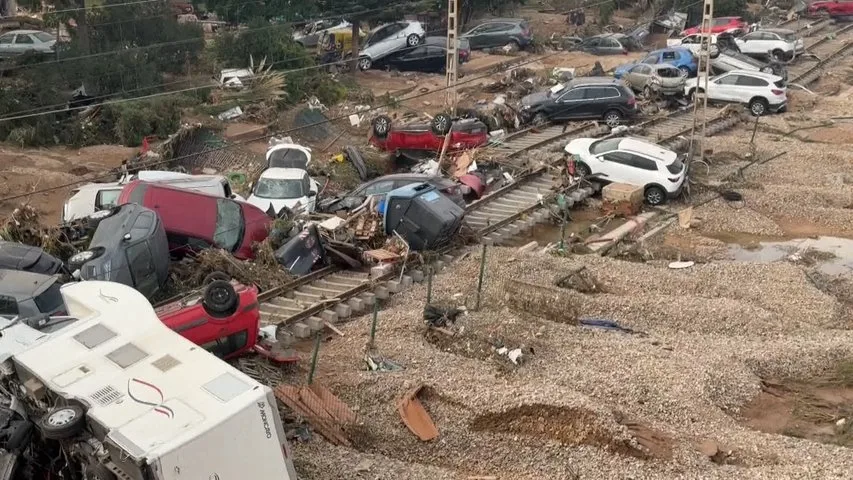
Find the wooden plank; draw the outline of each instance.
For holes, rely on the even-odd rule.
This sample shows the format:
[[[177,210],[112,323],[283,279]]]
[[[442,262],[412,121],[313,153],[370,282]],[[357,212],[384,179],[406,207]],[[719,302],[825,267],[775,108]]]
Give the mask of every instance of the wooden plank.
[[[353,424],[358,420],[356,415],[347,404],[342,401],[329,390],[323,386],[315,383],[308,387],[313,393],[322,403],[324,407],[334,418],[342,423]]]

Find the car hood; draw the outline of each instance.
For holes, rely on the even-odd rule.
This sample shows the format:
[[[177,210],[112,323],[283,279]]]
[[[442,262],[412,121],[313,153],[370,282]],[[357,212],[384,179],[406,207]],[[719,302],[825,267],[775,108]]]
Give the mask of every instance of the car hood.
[[[521,101],[523,106],[529,106],[545,102],[551,97],[551,91],[545,91],[543,92],[539,92],[524,96]]]
[[[274,199],[262,198],[252,195],[247,200],[247,202],[265,212],[269,211],[271,206],[277,215],[285,207],[291,210],[295,208],[297,204],[304,206],[308,204],[308,197],[306,196],[300,198],[290,199]]]
[[[614,76],[618,78],[619,77],[627,73],[628,70],[636,64],[636,63],[631,62],[633,63],[627,63],[619,66],[614,69]]]
[[[589,155],[591,151],[589,151],[591,144],[597,140],[593,138],[579,138],[571,141],[567,144],[564,150],[568,153],[574,155]]]

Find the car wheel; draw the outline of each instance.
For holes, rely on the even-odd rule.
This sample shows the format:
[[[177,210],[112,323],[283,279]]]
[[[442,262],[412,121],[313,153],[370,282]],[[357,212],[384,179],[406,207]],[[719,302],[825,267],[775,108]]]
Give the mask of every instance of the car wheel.
[[[45,438],[53,440],[62,440],[70,438],[76,435],[82,431],[85,425],[85,412],[82,407],[75,405],[67,405],[50,410],[40,421],[40,427]]]
[[[653,93],[651,88],[649,87],[651,86],[646,85],[643,89],[643,95],[646,99],[650,99],[651,98]]]
[[[70,257],[68,263],[72,270],[75,270],[79,268],[87,262],[101,256],[106,252],[105,248],[101,246],[97,246],[87,250],[82,251]]]
[[[239,299],[233,285],[229,282],[222,280],[215,280],[205,287],[202,304],[205,310],[209,315],[217,317],[222,317],[231,315],[236,309]]]
[[[231,280],[231,276],[224,272],[220,271],[216,271],[209,274],[203,279],[202,283],[203,287],[208,285],[214,281],[219,280],[230,282]]]
[[[431,124],[431,128],[434,134],[442,136],[446,135],[451,129],[452,120],[450,116],[443,113],[438,113],[432,120]]]
[[[662,188],[655,186],[651,186],[646,188],[644,196],[646,203],[652,206],[656,206],[660,205],[664,203],[666,199],[666,194]]]
[[[688,67],[684,66],[677,67],[685,77],[689,77],[690,73],[690,69]]]
[[[380,138],[385,138],[389,134],[391,126],[391,118],[385,115],[380,115],[372,120],[372,126],[374,135]]]
[[[617,110],[610,110],[604,113],[604,120],[607,126],[611,127],[615,127],[619,125],[622,119],[622,114]]]
[[[764,115],[768,112],[769,106],[767,100],[760,98],[755,98],[750,101],[749,105],[749,109],[753,116],[760,116]]]
[[[702,93],[704,89],[691,89],[688,95],[689,99],[692,103],[696,101],[697,93]]]
[[[771,52],[772,59],[779,62],[784,62],[787,58],[785,54],[782,50],[776,49]]]
[[[417,46],[421,43],[421,39],[419,35],[413,33],[408,36],[406,42],[409,47],[413,47]]]
[[[368,57],[361,57],[358,61],[358,68],[363,71],[369,70],[372,66],[372,60]]]
[[[513,40],[510,40],[503,48],[503,49],[509,52],[516,52],[520,50],[521,49],[520,45],[517,41]]]
[[[100,464],[96,464],[88,464],[84,467],[83,476],[83,480],[117,480],[117,476],[104,466]]]
[[[533,117],[532,121],[533,125],[540,126],[545,124],[548,123],[548,118],[546,114],[545,113],[539,112]]]
[[[577,174],[577,176],[583,177],[587,177],[591,175],[591,170],[589,166],[582,162],[577,162],[575,166],[575,171]]]

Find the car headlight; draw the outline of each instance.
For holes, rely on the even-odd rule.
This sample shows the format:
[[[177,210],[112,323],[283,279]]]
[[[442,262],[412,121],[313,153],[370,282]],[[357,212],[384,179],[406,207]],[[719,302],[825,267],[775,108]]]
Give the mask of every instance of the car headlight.
[[[532,107],[529,105],[523,105],[521,108],[522,111],[528,110]]]
[[[80,252],[74,255],[69,259],[69,263],[76,264],[82,264],[94,258],[96,253],[90,250],[86,251]]]

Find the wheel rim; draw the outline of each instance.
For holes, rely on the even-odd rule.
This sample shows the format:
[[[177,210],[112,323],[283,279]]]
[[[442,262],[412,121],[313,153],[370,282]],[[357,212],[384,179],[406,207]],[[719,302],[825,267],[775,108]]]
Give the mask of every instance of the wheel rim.
[[[77,418],[77,413],[74,409],[68,408],[64,408],[53,412],[49,415],[47,420],[47,424],[54,427],[59,427],[67,425]]]
[[[386,119],[382,118],[377,120],[375,126],[376,124],[376,129],[377,133],[382,134],[388,133],[387,132],[389,127]]]
[[[619,124],[620,116],[614,113],[610,113],[605,117],[605,121],[608,126],[615,126]]]
[[[370,60],[365,58],[366,59],[362,59],[359,61],[359,65],[362,70],[366,70],[370,68],[371,65]]]
[[[443,132],[446,131],[447,123],[447,119],[443,116],[436,119],[436,126],[438,130]]]
[[[95,220],[97,220],[105,218],[110,215],[111,211],[109,210],[102,210],[95,212],[88,217]]]
[[[751,110],[754,115],[759,116],[763,114],[765,110],[763,104],[759,103],[761,102],[757,102],[752,105]]]
[[[662,194],[656,189],[651,189],[646,195],[648,203],[652,205],[656,205],[662,202]]]
[[[419,43],[419,38],[415,35],[411,35],[408,40],[409,47],[410,46],[417,46]]]
[[[229,295],[225,288],[215,288],[210,291],[210,296],[214,303],[219,304],[223,304],[228,299]]]

